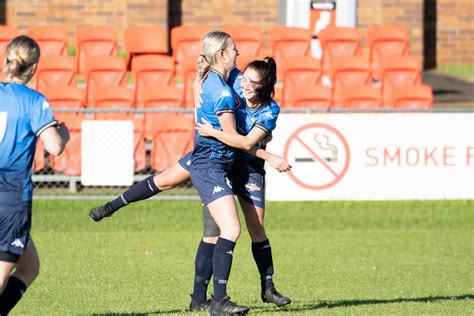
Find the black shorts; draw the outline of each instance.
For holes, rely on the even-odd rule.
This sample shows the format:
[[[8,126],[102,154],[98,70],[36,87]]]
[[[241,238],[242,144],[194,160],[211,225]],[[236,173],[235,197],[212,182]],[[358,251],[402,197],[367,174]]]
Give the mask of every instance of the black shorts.
[[[24,252],[28,243],[30,238],[31,220],[31,214],[32,205],[31,201],[24,201],[19,207],[20,209],[13,210],[11,207],[5,208],[0,207],[0,261],[4,261],[16,263]]]

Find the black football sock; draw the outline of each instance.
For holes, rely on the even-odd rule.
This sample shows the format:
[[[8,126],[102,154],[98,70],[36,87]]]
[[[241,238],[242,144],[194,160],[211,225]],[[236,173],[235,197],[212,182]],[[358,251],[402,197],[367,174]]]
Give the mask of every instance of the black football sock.
[[[270,287],[274,286],[272,277],[274,272],[272,257],[271,248],[270,244],[268,239],[261,242],[252,242],[252,253],[258,269],[260,274],[261,280],[262,289],[266,289]]]
[[[233,252],[236,243],[226,239],[220,237],[217,242],[215,246],[213,257],[213,270],[214,275],[213,279],[214,291],[214,299],[219,301],[226,296],[226,287],[230,273],[231,267],[232,266]]]
[[[118,197],[110,202],[111,206],[116,210],[117,210],[126,205],[130,203],[146,199],[151,197],[161,192],[161,191],[155,184],[153,180],[154,175],[147,178],[137,183],[131,187]]]
[[[213,255],[215,244],[207,243],[201,240],[196,254],[195,261],[195,271],[194,290],[192,296],[195,301],[202,303],[206,301],[207,295],[206,295],[209,282],[213,272]]]
[[[26,285],[19,279],[11,275],[8,280],[7,284],[3,292],[0,297],[0,315],[3,316],[7,315],[11,310],[17,303],[19,301],[26,290]]]

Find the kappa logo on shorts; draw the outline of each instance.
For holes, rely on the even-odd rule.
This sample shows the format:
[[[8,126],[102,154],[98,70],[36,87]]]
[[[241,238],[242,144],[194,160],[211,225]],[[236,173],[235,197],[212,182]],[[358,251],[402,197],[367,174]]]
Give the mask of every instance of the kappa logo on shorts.
[[[214,186],[213,190],[213,194],[219,193],[220,192],[224,190],[222,187],[218,186]]]
[[[22,242],[21,243],[20,239],[16,238],[18,239],[16,239],[10,244],[13,246],[21,248],[24,248],[24,246]]]
[[[261,188],[256,184],[258,183],[247,183],[245,186],[246,189],[251,192],[260,191],[261,191]]]

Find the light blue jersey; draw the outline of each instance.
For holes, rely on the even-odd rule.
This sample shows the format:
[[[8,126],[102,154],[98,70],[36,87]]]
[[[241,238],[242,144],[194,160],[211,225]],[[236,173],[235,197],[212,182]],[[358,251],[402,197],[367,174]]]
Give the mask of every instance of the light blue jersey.
[[[32,199],[32,168],[37,138],[43,130],[49,127],[57,124],[47,101],[43,95],[20,84],[12,83],[0,83],[0,207],[15,206]]]
[[[223,130],[219,122],[218,116],[224,113],[233,113],[235,109],[239,104],[239,98],[236,97],[232,89],[225,81],[222,75],[212,69],[207,75],[202,85],[202,92],[201,96],[202,100],[201,106],[197,107],[195,113],[197,122],[204,123],[204,119],[212,125],[216,129]],[[204,137],[195,132],[195,144],[192,156],[192,165],[202,164],[206,164],[211,160],[233,161],[234,157],[234,149],[211,137]]]

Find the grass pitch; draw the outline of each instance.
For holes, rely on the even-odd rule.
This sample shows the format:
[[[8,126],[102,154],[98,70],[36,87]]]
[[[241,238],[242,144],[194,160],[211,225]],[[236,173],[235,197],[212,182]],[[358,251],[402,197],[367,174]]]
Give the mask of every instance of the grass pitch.
[[[405,201],[401,202],[333,202],[267,203],[266,227],[272,246],[275,269],[275,284],[280,292],[291,297],[294,302],[283,310],[260,302],[259,278],[251,253],[249,236],[243,227],[234,255],[234,261],[228,291],[234,301],[251,306],[251,314],[274,315],[383,315],[388,314],[411,315],[425,314],[452,315],[472,315],[474,311],[474,251],[473,239],[474,201]],[[186,314],[193,283],[194,257],[201,234],[200,205],[198,201],[149,201],[133,204],[99,223],[93,223],[87,215],[90,208],[101,203],[92,201],[35,201],[33,207],[33,235],[42,263],[40,275],[10,315],[135,315]]]

